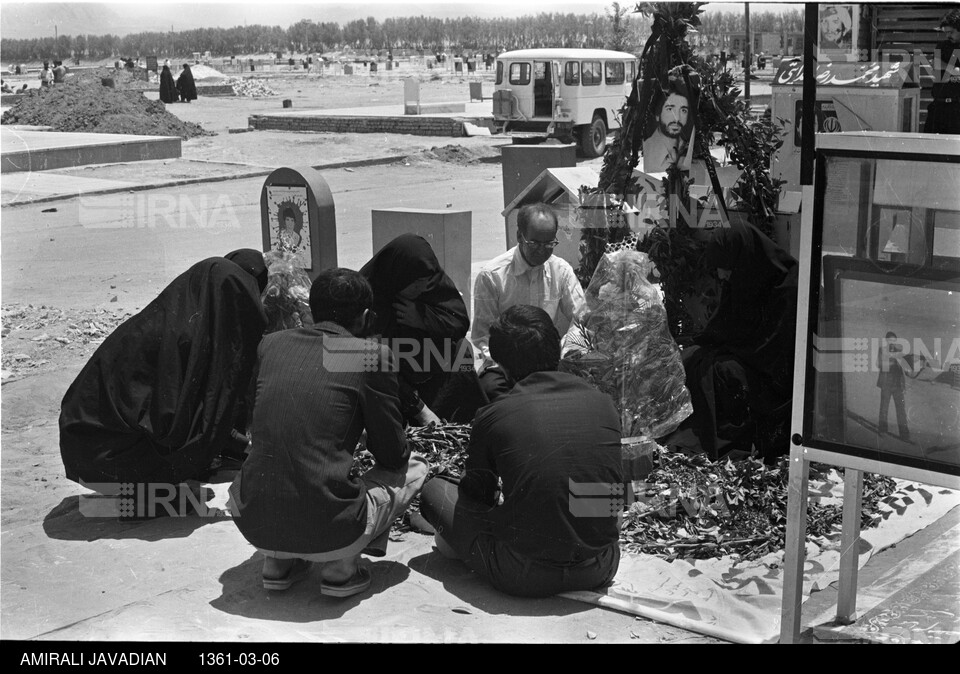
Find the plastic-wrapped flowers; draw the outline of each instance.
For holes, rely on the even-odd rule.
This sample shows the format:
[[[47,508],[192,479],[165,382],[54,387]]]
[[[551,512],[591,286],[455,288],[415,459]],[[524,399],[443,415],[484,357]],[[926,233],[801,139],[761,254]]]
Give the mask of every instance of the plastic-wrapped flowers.
[[[669,331],[666,311],[657,287],[647,280],[654,266],[646,254],[628,249],[605,254],[600,261],[586,290],[588,309],[571,326],[564,339],[560,370],[581,376],[611,396],[621,413],[622,432],[625,437],[659,438],[670,433],[693,411],[690,395],[685,386],[685,376],[680,352]]]

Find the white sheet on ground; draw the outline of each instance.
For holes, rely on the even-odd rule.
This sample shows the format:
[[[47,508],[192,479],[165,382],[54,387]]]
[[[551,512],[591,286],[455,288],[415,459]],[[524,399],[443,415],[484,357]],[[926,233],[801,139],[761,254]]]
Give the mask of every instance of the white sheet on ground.
[[[783,586],[783,550],[748,563],[728,556],[719,559],[666,561],[650,554],[623,555],[614,583],[603,592],[572,592],[562,596],[612,608],[737,643],[775,642],[779,639],[781,602]],[[874,555],[926,527],[960,504],[960,492],[897,479],[898,489],[878,507],[883,519],[880,526],[861,530],[860,568]],[[833,537],[813,543],[808,541],[803,586],[804,601],[813,592],[825,588],[839,578],[840,533]],[[836,501],[842,493],[842,479],[836,477],[829,483],[811,483],[811,494],[824,502]],[[958,539],[954,548],[960,548]]]

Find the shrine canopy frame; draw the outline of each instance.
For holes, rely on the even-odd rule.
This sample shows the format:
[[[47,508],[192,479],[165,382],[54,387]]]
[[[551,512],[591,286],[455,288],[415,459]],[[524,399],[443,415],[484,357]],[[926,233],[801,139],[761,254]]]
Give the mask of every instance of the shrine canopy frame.
[[[931,191],[917,174],[910,175],[902,169],[925,172],[946,185],[960,166],[960,136],[871,132],[816,134],[814,185],[804,187],[801,232],[792,426],[780,643],[799,641],[806,528],[808,473],[811,461],[845,468],[840,570],[836,624],[849,624],[855,620],[863,471],[958,490],[960,486],[960,438],[949,438],[931,452],[905,452],[906,422],[898,438],[873,426],[874,445],[863,441],[865,434],[824,432],[833,416],[854,417],[847,405],[857,394],[843,398],[843,376],[865,391],[879,375],[874,369],[871,379],[850,375],[851,363],[872,368],[876,354],[875,343],[886,344],[884,331],[864,345],[843,331],[844,311],[858,310],[860,316],[885,313],[871,302],[879,298],[875,290],[888,284],[900,307],[910,306],[904,297],[925,301],[925,292],[940,294],[935,301],[952,307],[960,298],[960,237],[946,256],[935,248],[934,215],[946,213],[953,228],[958,225],[956,181],[950,193]],[[903,209],[910,231],[904,248],[876,243],[889,195],[900,188],[889,167],[900,168],[904,193],[914,189]],[[854,210],[840,214],[836,203],[825,209],[828,184],[828,162],[849,160],[849,180],[839,191]],[[857,289],[856,301],[844,301],[844,285]],[[940,317],[954,331],[960,317]],[[860,349],[860,361],[851,360],[846,351]],[[952,396],[956,384],[936,384]],[[856,422],[868,429],[871,421],[860,416]],[[829,377],[835,375],[841,386],[831,387]],[[953,409],[953,399],[947,396],[944,409]],[[874,284],[867,293],[855,284]],[[872,316],[870,326],[875,332],[878,316]],[[830,373],[824,387],[824,372]]]

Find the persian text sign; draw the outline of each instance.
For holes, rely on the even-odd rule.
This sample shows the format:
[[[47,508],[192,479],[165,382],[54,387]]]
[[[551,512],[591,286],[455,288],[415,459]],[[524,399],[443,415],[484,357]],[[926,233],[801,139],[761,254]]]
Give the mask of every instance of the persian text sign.
[[[818,64],[816,78],[818,85],[831,86],[857,86],[877,88],[899,88],[912,81],[910,63],[898,62],[849,63],[839,62]],[[774,85],[795,86],[802,86],[803,72],[802,60],[784,61],[774,80]]]

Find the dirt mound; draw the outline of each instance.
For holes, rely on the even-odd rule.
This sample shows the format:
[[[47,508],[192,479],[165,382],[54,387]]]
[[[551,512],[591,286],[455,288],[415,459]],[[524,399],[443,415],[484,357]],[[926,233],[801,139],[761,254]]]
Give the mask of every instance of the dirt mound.
[[[124,68],[118,69],[110,67],[100,67],[92,69],[86,69],[68,74],[67,83],[78,83],[93,86],[100,86],[103,79],[113,79],[115,88],[123,90],[128,89],[141,90],[145,88],[150,88],[149,73],[144,68],[136,67],[132,70]]]
[[[160,136],[178,136],[184,139],[213,134],[194,123],[184,121],[167,111],[163,102],[148,100],[141,92],[117,90],[97,84],[85,84],[81,82],[72,82],[48,88],[31,90],[12,108],[3,114],[0,123],[49,126],[56,131],[125,134]]]
[[[421,163],[434,161],[446,163],[451,163],[464,166],[480,163],[486,159],[498,156],[498,150],[494,148],[487,148],[483,147],[469,148],[458,145],[448,145],[441,147],[434,147],[406,157],[406,163]]]

